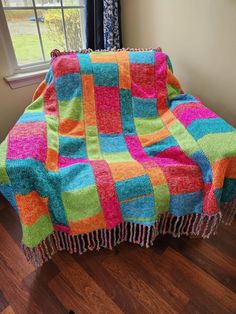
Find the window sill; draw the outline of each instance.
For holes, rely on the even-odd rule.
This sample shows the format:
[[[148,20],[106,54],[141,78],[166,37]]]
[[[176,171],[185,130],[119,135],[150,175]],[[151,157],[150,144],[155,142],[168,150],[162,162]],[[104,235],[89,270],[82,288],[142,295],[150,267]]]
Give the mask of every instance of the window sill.
[[[43,70],[25,73],[17,73],[10,76],[8,76],[4,78],[11,88],[11,89],[15,89],[23,87],[30,85],[37,84],[41,82],[44,78],[47,71],[47,69],[45,69]]]

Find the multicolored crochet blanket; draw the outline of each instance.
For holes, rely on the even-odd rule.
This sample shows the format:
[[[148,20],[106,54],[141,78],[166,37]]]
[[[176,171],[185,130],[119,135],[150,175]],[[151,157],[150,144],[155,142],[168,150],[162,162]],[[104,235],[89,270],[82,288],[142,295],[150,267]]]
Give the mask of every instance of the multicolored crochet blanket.
[[[82,53],[59,53],[54,58],[45,79],[36,92],[34,98],[0,147],[0,190],[18,211],[22,227],[23,237],[23,245],[27,258],[39,266],[59,250],[82,253],[86,251],[103,247],[110,248],[124,240],[147,246],[151,244],[158,234],[170,233],[177,237],[183,234],[207,237],[214,232],[221,221],[228,223],[232,220],[235,212],[236,182],[236,133],[235,129],[202,104],[198,98],[183,93],[179,83],[173,74],[170,61],[166,54],[157,50],[143,51],[122,51]]]

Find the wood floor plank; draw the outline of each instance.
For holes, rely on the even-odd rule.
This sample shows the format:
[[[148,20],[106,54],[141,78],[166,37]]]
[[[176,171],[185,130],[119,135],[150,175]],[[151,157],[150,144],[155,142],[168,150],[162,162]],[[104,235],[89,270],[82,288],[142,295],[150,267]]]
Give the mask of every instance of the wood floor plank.
[[[40,309],[33,303],[31,303],[31,296],[30,298],[31,291],[26,291],[21,288],[20,285],[21,284],[14,275],[11,270],[5,262],[4,264],[4,260],[0,259],[0,283],[2,287],[1,288],[6,298],[16,314],[30,313],[39,314],[41,313]]]
[[[122,285],[119,280],[116,280],[103,266],[101,262],[100,262],[104,255],[100,250],[101,254],[99,255],[96,254],[96,257],[91,254],[86,255],[82,256],[76,256],[74,257],[76,260],[83,268],[96,283],[99,286],[103,289],[106,293],[119,307],[124,313],[134,314],[137,313],[144,313],[145,309],[144,305],[139,302],[133,295],[129,290],[124,290]],[[117,253],[111,252],[109,254],[115,254]]]
[[[236,293],[236,264],[234,260],[230,256],[221,254],[220,250],[213,246],[208,242],[201,239],[181,239],[181,241],[172,241],[170,245],[172,247],[181,254],[186,257],[199,267],[230,289]]]
[[[116,255],[115,258],[109,257],[102,262],[103,266],[108,270],[113,277],[120,281],[124,289],[129,291],[137,301],[143,304],[146,310],[146,313],[155,313],[155,311],[161,313],[177,313],[174,308],[173,308],[159,295],[158,291],[156,291],[150,287],[143,277],[141,271],[137,277],[137,272],[127,264],[124,260],[121,255]]]
[[[0,197],[0,211],[1,211],[6,208],[6,205],[4,200],[2,200],[4,199]]]
[[[219,249],[222,253],[223,255],[227,255],[231,257],[232,259],[236,260],[236,243],[235,239],[236,233],[234,235],[229,231],[231,227],[229,226],[226,227],[228,228],[221,227],[216,236],[212,236],[209,240],[205,240],[208,242]]]
[[[2,314],[15,314],[15,313],[12,308],[13,307],[9,306],[8,307],[4,309],[1,313]]]
[[[236,306],[236,295],[232,291],[225,287],[219,282],[209,275],[187,259],[171,248],[168,248],[165,252],[161,257],[162,261],[161,260],[160,266],[165,273],[184,291],[188,294],[190,298],[200,304],[205,310],[214,311],[214,313],[234,313]]]
[[[234,220],[232,226],[221,226],[216,236],[206,240],[182,238],[176,239],[169,236],[160,236],[154,243],[153,248],[147,249],[132,244],[124,243],[117,247],[113,251],[105,250],[87,253],[81,256],[72,256],[66,253],[57,254],[53,259],[37,270],[27,262],[20,247],[21,237],[21,229],[18,217],[10,205],[0,195],[0,314],[56,314],[123,313],[134,314],[144,313],[218,314],[236,314],[236,244],[235,240],[236,232],[236,221]]]
[[[72,257],[67,254],[62,254],[55,256],[54,261],[61,271],[59,275],[49,283],[49,286],[56,295],[60,296],[61,299],[64,305],[67,309],[70,308],[74,311],[74,307],[78,313],[103,313],[118,314],[123,312],[120,309],[106,294],[101,287],[98,286],[93,280],[84,270]]]
[[[1,224],[0,227],[0,232],[1,236],[0,247],[0,259],[7,265],[9,273],[19,282],[35,270],[34,266],[26,261],[25,255],[24,255],[23,251],[19,248],[5,229]],[[1,287],[1,282],[0,285],[0,290],[2,290]]]
[[[2,291],[0,291],[0,312],[4,310],[9,304]]]
[[[123,250],[120,255],[120,258],[125,260],[129,265],[129,267],[135,270],[136,276],[142,275],[145,280],[152,288],[154,290],[173,308],[179,313],[183,310],[186,304],[188,303],[189,299],[182,291],[178,289],[178,287],[174,285],[172,281],[167,278],[162,272],[162,271],[157,264],[150,262],[149,253],[149,249],[137,247],[137,251],[131,251],[128,249]]]
[[[60,271],[56,265],[52,262],[54,261],[50,261],[34,272],[25,277],[21,284],[21,288],[25,291],[30,291],[30,298],[32,303],[36,304],[42,313],[49,313],[64,314],[68,313],[64,306],[63,306],[61,302],[53,292],[48,286],[51,280],[52,280],[58,275]]]
[[[4,201],[4,208],[0,213],[0,224],[2,224],[7,232],[9,233],[12,238],[20,248],[21,246],[21,242],[22,234],[21,227],[18,215],[17,214],[7,201]]]
[[[197,303],[192,301],[193,300],[190,300],[187,305],[186,305],[181,313],[182,314],[199,314],[203,313],[203,312]],[[204,312],[204,314],[206,313],[208,312]]]

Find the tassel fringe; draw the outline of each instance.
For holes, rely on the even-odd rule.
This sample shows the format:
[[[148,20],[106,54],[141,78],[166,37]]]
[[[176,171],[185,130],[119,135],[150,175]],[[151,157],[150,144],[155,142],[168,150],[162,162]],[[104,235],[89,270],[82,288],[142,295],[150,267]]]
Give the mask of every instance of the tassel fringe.
[[[52,60],[53,60],[58,57],[64,55],[69,55],[77,53],[81,53],[86,54],[90,53],[94,51],[97,52],[101,52],[120,51],[158,51],[158,52],[162,51],[160,47],[156,48],[117,48],[107,49],[93,50],[90,48],[82,49],[74,51],[74,50],[65,51],[61,51],[57,49],[55,49],[50,53]]]
[[[193,214],[177,217],[170,215],[169,213],[161,214],[153,226],[146,226],[130,222],[122,222],[112,229],[101,229],[85,234],[73,236],[64,232],[56,231],[40,243],[37,247],[33,248],[26,247],[23,243],[23,249],[27,260],[33,263],[36,267],[40,267],[45,262],[51,259],[56,252],[66,250],[71,254],[74,253],[82,254],[89,250],[99,250],[102,248],[107,248],[111,250],[112,248],[121,243],[127,241],[147,248],[151,246],[158,235],[163,234],[161,235],[169,234],[177,238],[182,235],[189,236],[195,236],[205,238],[209,238],[211,234],[215,235],[218,227],[221,222],[227,225],[231,223],[234,217],[236,210],[236,201],[222,205],[222,211],[210,216],[201,214]]]

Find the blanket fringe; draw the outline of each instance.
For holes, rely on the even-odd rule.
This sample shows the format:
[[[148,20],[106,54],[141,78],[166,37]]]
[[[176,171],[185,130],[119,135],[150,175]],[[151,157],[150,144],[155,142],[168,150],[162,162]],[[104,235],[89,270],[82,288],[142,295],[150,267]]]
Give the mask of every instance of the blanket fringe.
[[[225,203],[224,202],[221,206],[221,208],[223,215],[223,217],[222,222],[226,225],[230,225],[232,222],[236,213],[236,200],[233,200],[233,201]]]
[[[50,55],[52,59],[53,60],[58,57],[64,55],[72,55],[70,54],[80,53],[87,54],[95,51],[96,52],[101,52],[120,51],[158,51],[158,52],[162,51],[160,47],[156,47],[158,48],[119,48],[103,49],[93,50],[90,48],[76,50],[62,51],[55,49],[51,51]]]
[[[161,235],[169,234],[175,237],[180,237],[181,235],[190,236],[195,236],[205,238],[209,238],[210,235],[215,234],[220,223],[230,224],[232,221],[236,210],[236,206],[235,202],[232,202],[231,206],[223,206],[222,211],[210,216],[199,214],[193,214],[176,217],[166,213],[159,215],[156,223],[152,226],[146,226],[130,222],[122,222],[112,229],[102,229],[93,231],[86,234],[78,235],[74,236],[64,232],[59,231],[55,231],[44,240],[35,248],[30,248],[23,245],[23,249],[27,260],[32,262],[37,268],[45,262],[52,258],[52,257],[56,252],[65,250],[72,254],[73,253],[83,254],[87,251],[98,250],[105,248],[111,249],[121,243],[127,241],[147,248],[152,245],[157,236],[163,234]]]

